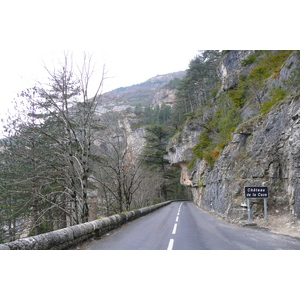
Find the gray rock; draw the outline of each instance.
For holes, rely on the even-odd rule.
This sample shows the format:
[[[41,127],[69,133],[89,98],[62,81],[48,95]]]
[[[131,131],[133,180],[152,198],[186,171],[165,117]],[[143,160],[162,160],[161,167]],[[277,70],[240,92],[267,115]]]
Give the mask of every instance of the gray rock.
[[[195,163],[188,171],[189,180],[192,190],[194,201],[197,205],[226,217],[239,218],[244,218],[244,213],[239,206],[244,200],[244,186],[260,186],[264,184],[269,187],[270,193],[269,202],[279,205],[289,203],[290,210],[296,217],[300,218],[300,103],[300,95],[299,90],[293,93],[282,101],[273,106],[268,114],[247,119],[254,110],[249,106],[244,107],[244,123],[239,126],[220,154],[217,160],[212,167],[207,165],[203,160],[196,159]],[[174,137],[168,146],[169,154],[172,164],[184,168],[191,159],[190,154],[197,141],[202,128],[192,127],[186,124],[181,133]],[[224,89],[229,88],[234,82],[236,74],[245,71],[239,62],[251,53],[238,51],[234,53],[229,52],[227,56],[225,55],[219,67],[219,73],[222,79]],[[277,85],[282,84],[290,75],[296,64],[296,56],[292,55],[281,69],[279,76],[267,82],[269,89],[274,87],[274,79]],[[197,123],[197,119],[192,122]]]

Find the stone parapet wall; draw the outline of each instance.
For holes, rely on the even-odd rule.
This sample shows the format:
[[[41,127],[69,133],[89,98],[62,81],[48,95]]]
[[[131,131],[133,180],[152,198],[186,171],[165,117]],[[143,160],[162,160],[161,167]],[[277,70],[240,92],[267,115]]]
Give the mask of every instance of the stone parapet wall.
[[[122,225],[127,222],[138,218],[156,210],[171,203],[173,201],[167,201],[155,205],[111,216],[89,222],[80,224],[39,235],[20,239],[0,245],[0,250],[58,250],[67,249],[85,241],[94,236],[101,236],[105,233]]]

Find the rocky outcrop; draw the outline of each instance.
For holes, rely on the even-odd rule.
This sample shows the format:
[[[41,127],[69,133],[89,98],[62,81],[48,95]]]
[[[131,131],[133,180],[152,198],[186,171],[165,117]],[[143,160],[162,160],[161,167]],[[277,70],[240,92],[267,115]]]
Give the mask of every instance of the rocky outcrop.
[[[161,106],[164,103],[172,106],[175,100],[175,97],[176,89],[163,88],[157,92],[154,96],[153,102],[152,104],[153,106],[157,105]]]
[[[212,168],[208,167],[204,161],[198,161],[189,172],[189,177],[193,184],[194,200],[198,205],[232,219],[244,219],[246,211],[240,206],[244,201],[244,186],[268,186],[270,190],[270,205],[289,208],[292,214],[300,218],[300,190],[299,186],[300,174],[300,108],[299,95],[292,95],[279,105],[277,105],[266,118],[258,117],[241,125],[237,130],[222,152]]]
[[[185,125],[182,132],[175,135],[168,147],[169,156],[172,164],[181,167],[182,171],[181,183],[192,188],[194,202],[199,206],[235,221],[247,218],[247,212],[242,205],[244,201],[244,186],[260,186],[264,185],[269,187],[269,205],[284,210],[290,210],[291,214],[300,219],[300,89],[293,92],[287,97],[274,105],[267,115],[255,114],[248,105],[240,114],[244,114],[243,122],[235,131],[231,138],[227,143],[214,164],[210,165],[203,160],[197,159],[192,163],[193,152],[192,148],[197,144],[199,134],[204,130],[198,124],[197,119],[189,120]],[[222,78],[222,89],[227,89],[233,86],[240,72],[246,72],[239,62],[252,52],[234,51],[223,59],[218,69]],[[281,68],[279,74],[266,83],[270,89],[283,84],[289,77],[297,62],[297,57],[292,54]],[[259,204],[254,204],[253,212],[259,208]],[[270,100],[267,92],[264,101]]]
[[[182,131],[177,133],[171,140],[169,143],[168,151],[170,163],[175,166],[179,164],[179,163],[183,163],[191,161],[193,157],[193,153],[192,149],[198,141],[198,137],[201,130],[201,128],[198,123],[198,119],[189,119],[185,124]]]
[[[123,131],[124,137],[126,139],[127,143],[127,148],[130,154],[131,158],[132,161],[139,156],[144,147],[145,143],[145,131],[144,127],[137,127],[133,126],[138,122],[137,116],[133,113],[129,114],[123,114],[123,118],[119,118],[118,122],[120,127]]]
[[[251,54],[255,53],[254,52],[253,50],[241,50],[237,51],[230,51],[224,55],[217,69],[218,74],[219,76],[222,80],[222,84],[221,89],[223,90],[227,90],[233,87],[238,81],[238,77],[240,74],[247,73],[251,67],[246,67],[241,64],[244,59]]]

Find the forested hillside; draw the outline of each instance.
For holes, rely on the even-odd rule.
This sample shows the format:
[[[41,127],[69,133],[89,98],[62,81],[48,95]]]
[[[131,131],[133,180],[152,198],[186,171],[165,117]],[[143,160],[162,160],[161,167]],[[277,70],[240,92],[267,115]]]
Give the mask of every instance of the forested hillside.
[[[185,71],[178,71],[180,72],[170,73],[171,74],[158,75],[145,81],[145,82],[134,85],[127,87],[121,87],[114,90],[106,93],[102,95],[99,105],[104,105],[121,102],[122,104],[134,106],[140,104],[144,105],[144,106],[152,104],[154,96],[158,91],[172,80],[176,78],[181,78],[185,75]]]
[[[37,82],[35,86],[24,90],[16,99],[16,114],[9,116],[6,127],[6,138],[1,139],[0,164],[0,243],[29,235],[35,235],[110,215],[160,202],[166,199],[185,198],[184,187],[179,184],[179,170],[171,167],[165,157],[168,138],[172,132],[163,127],[170,115],[170,106],[151,105],[155,94],[174,79],[183,76],[184,72],[156,76],[143,83],[102,94],[102,89],[105,79],[105,69],[95,95],[89,95],[90,80],[93,76],[90,57],[85,57],[83,67],[76,73],[72,67],[73,63],[71,56],[65,55],[60,69],[56,70],[46,69],[49,76],[49,82]],[[145,144],[145,153],[141,155]],[[157,147],[156,152],[150,147]],[[165,132],[162,137],[160,131]]]

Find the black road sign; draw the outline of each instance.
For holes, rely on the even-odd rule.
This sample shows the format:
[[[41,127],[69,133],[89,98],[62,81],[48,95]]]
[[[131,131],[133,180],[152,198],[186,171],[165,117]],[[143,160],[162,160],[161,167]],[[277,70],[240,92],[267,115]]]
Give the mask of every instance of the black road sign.
[[[245,197],[248,198],[268,198],[268,187],[245,187]]]

